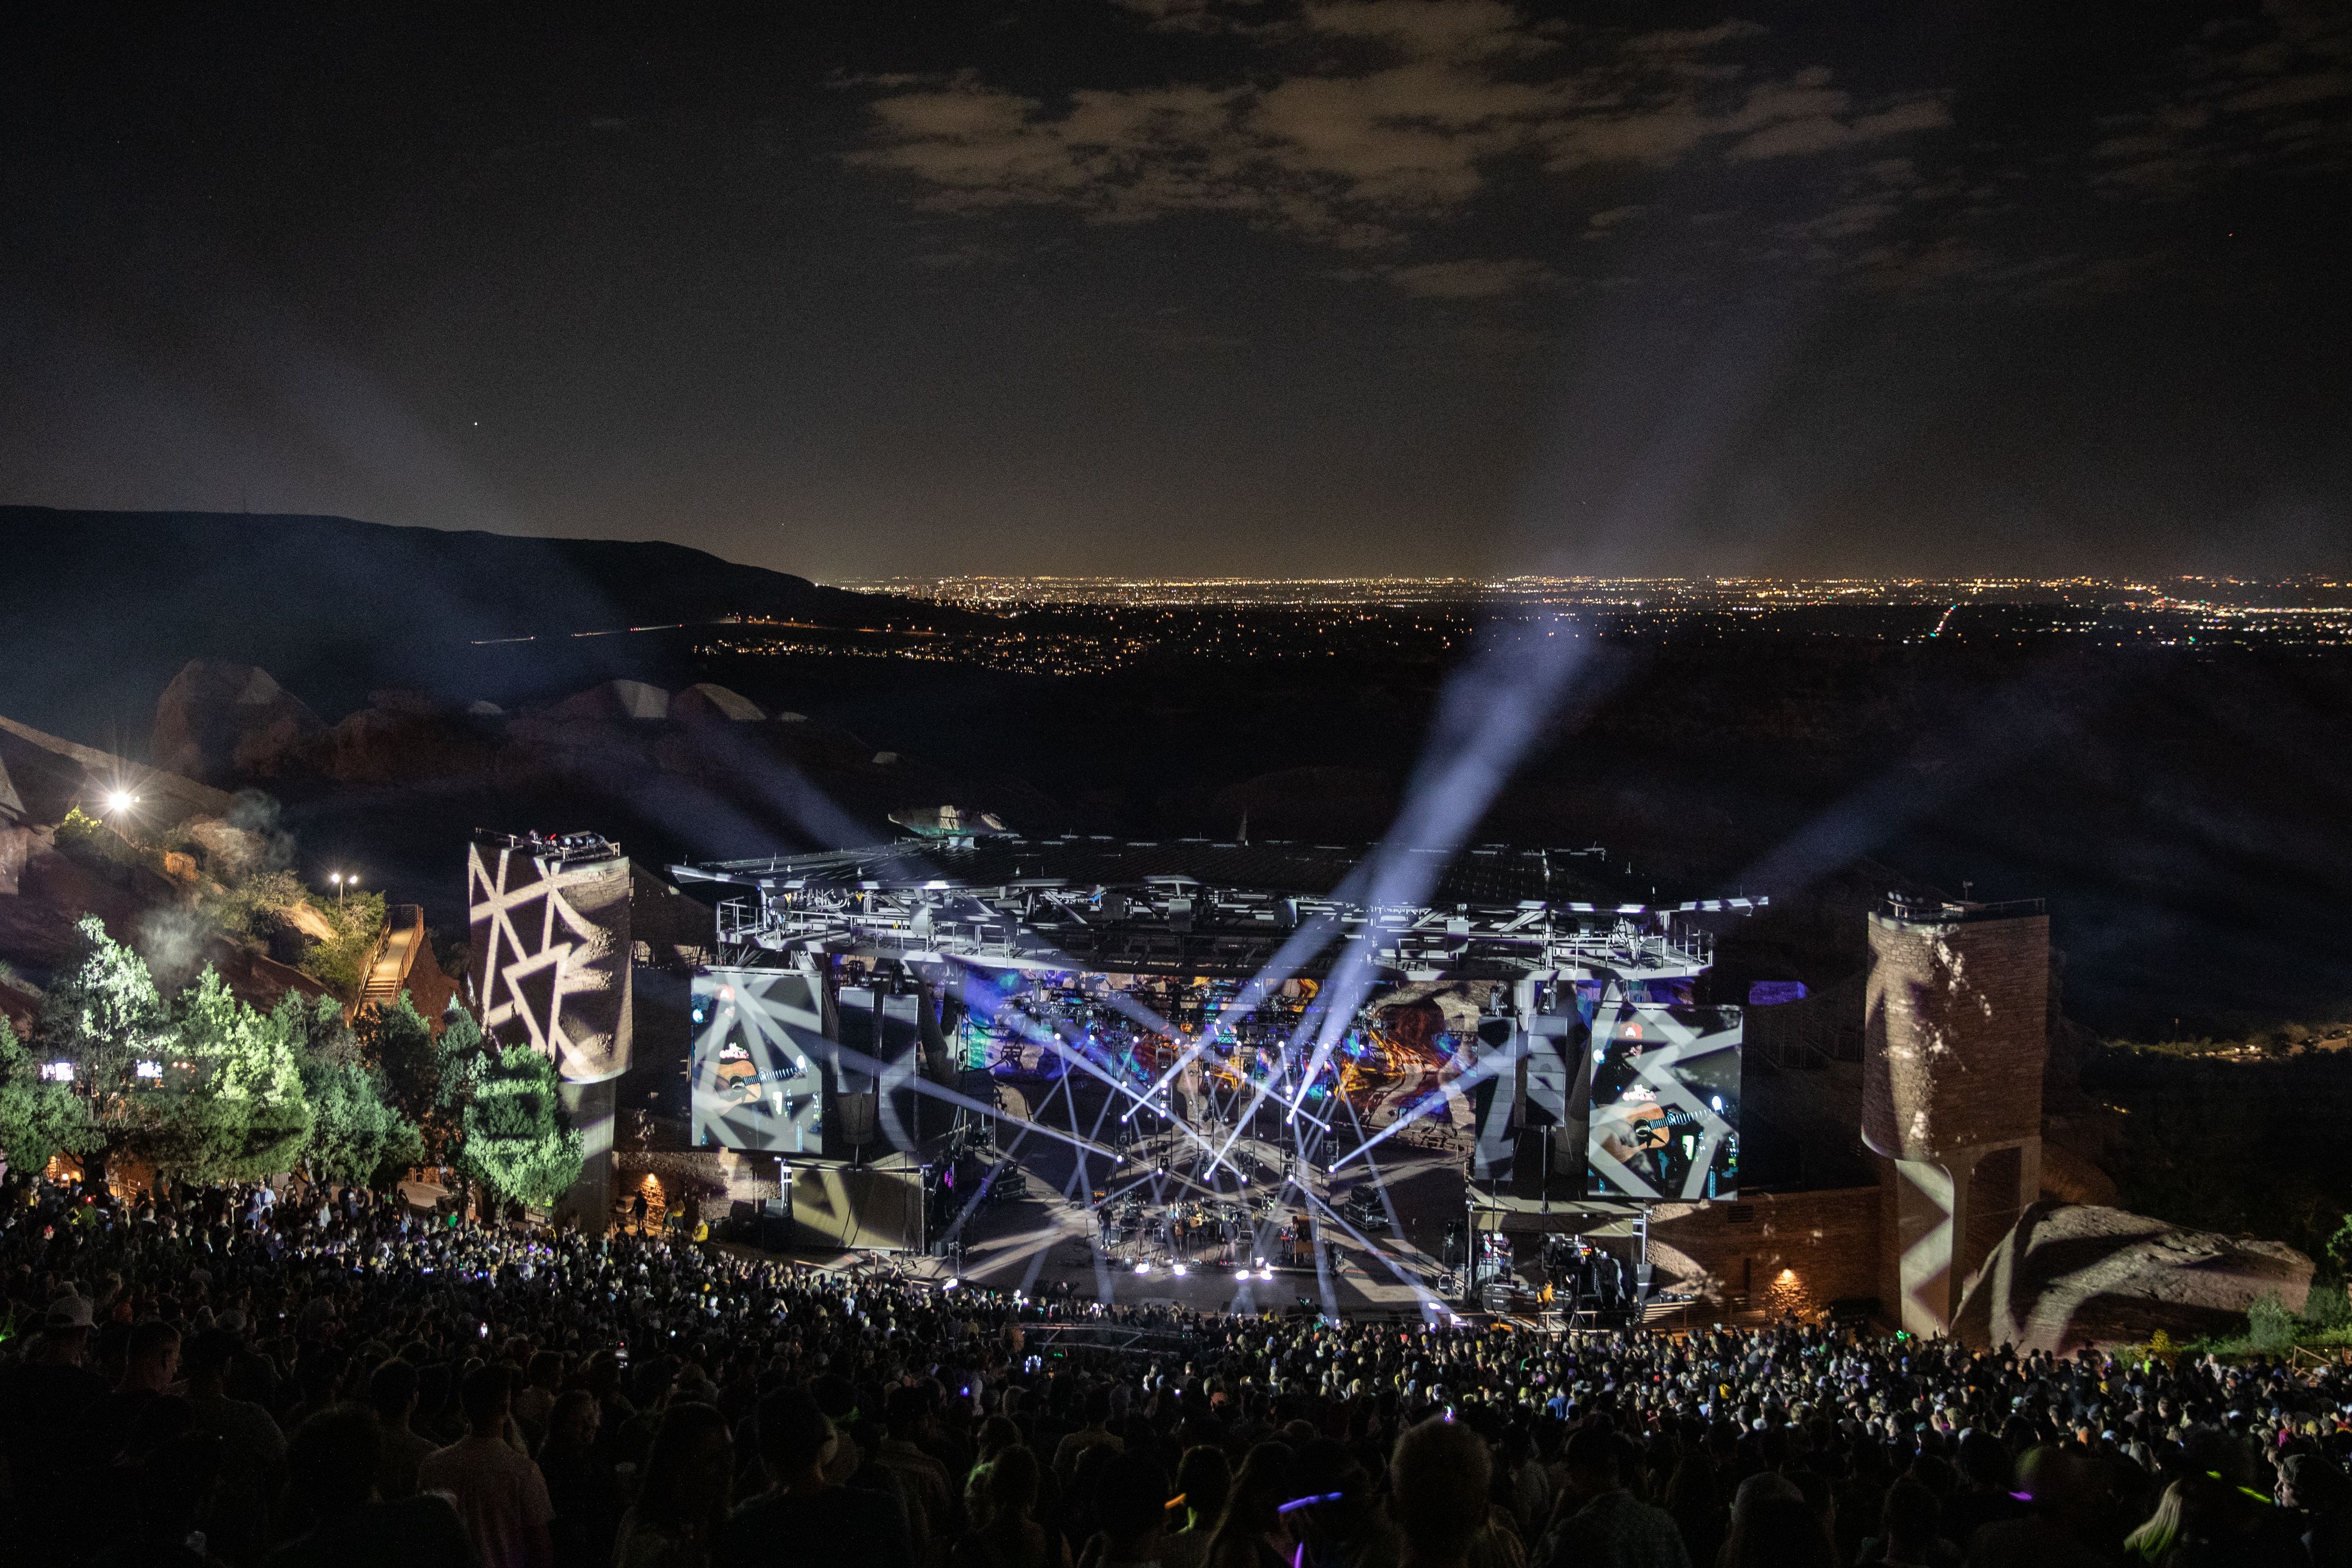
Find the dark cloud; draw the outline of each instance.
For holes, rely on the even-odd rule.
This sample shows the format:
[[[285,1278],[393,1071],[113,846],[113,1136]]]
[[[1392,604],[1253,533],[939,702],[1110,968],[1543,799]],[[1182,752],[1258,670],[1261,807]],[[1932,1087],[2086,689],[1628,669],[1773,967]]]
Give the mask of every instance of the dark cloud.
[[[1133,224],[1213,213],[1330,249],[1404,251],[1434,245],[1497,193],[1507,165],[1531,160],[1555,178],[1619,164],[1661,171],[1695,158],[1727,163],[1821,156],[1950,129],[1944,94],[1930,89],[1865,99],[1837,85],[1832,69],[1816,64],[1777,75],[1738,57],[1769,29],[1737,18],[1702,28],[1601,34],[1540,21],[1498,0],[1331,0],[1275,14],[1159,1],[1131,6],[1158,28],[1235,31],[1252,45],[1248,58],[1218,78],[1113,89],[1079,84],[1049,98],[994,85],[974,71],[935,83],[873,85],[871,141],[847,155],[853,165],[907,177],[917,203],[930,211],[975,214],[1013,207],[1062,209],[1090,224]],[[1385,277],[1409,294],[1446,298],[1495,297],[1548,285],[1556,276],[1549,258],[1436,256],[1356,268],[1351,276]],[[1853,237],[1859,208],[1848,207],[1836,235]]]
[[[692,10],[583,16],[559,30],[498,8],[180,9],[126,28],[83,6],[40,11],[0,65],[0,498],[58,505],[332,511],[409,524],[686,541],[761,565],[830,577],[947,570],[1482,571],[1548,564],[1662,570],[2247,570],[2352,567],[2352,297],[2339,275],[2352,239],[2352,10],[2321,0],[807,0],[741,22]]]
[[[2107,117],[2105,134],[2093,150],[2099,182],[2147,197],[2172,198],[2195,193],[2233,171],[2290,168],[2333,172],[2352,169],[2352,118],[2344,111],[2352,96],[2352,8],[2310,0],[2266,0],[2259,17],[2218,19],[2145,80],[2146,107]]]

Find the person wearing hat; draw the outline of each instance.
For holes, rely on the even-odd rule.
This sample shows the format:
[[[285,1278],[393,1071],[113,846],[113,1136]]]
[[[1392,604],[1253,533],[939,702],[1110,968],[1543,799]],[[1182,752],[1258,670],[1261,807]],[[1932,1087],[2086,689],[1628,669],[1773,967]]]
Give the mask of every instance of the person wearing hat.
[[[71,1470],[83,1456],[78,1438],[108,1390],[104,1380],[86,1365],[94,1327],[93,1308],[89,1299],[70,1290],[50,1301],[41,1321],[39,1343],[0,1388],[0,1438],[18,1497],[55,1496],[72,1479]],[[26,1562],[51,1556],[47,1531],[65,1530],[71,1511],[62,1509],[25,1510]]]

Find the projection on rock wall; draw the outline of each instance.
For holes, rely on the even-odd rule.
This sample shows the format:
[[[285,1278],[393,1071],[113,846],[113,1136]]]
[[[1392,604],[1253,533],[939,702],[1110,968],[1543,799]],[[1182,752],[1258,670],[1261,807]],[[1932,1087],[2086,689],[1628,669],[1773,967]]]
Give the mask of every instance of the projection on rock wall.
[[[597,1083],[626,1072],[630,1061],[631,959],[629,863],[617,846],[593,833],[486,839],[470,845],[468,856],[469,978],[486,1031],[508,1044],[527,1044],[556,1060],[562,1079],[573,1083]]]

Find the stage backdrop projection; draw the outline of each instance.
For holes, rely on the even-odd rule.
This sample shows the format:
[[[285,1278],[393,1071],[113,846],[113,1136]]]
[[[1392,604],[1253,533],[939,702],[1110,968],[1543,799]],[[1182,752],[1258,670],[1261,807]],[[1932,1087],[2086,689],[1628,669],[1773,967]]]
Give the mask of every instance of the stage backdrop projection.
[[[694,1032],[690,1068],[692,1145],[763,1153],[818,1155],[823,1152],[824,1095],[821,1065],[825,1051],[820,1007],[809,977],[798,971],[720,967],[693,977],[690,1013]]]
[[[1694,1199],[1736,1196],[1738,1166],[1738,1124],[1742,1017],[1739,1008],[1641,1005],[1607,998],[1597,1004],[1591,1022],[1592,1074],[1588,1134],[1591,1196],[1640,1199]]]

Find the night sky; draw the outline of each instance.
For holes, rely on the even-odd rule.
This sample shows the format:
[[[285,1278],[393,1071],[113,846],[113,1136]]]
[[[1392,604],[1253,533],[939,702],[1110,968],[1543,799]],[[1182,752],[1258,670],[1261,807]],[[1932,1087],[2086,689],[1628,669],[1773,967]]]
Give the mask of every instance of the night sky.
[[[674,6],[604,32],[582,10],[187,7],[173,22],[92,5],[17,24],[0,81],[0,499],[63,506],[324,512],[438,527],[677,541],[822,579],[898,572],[2273,572],[2352,569],[2352,9],[2340,4],[1517,5],[1489,0],[1145,0],[955,5],[778,5],[772,32],[719,32]]]

